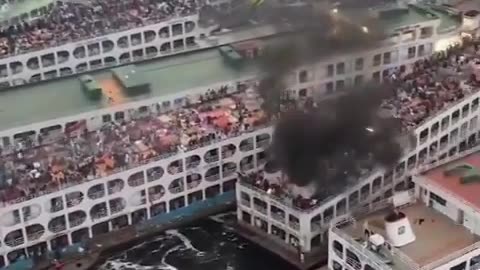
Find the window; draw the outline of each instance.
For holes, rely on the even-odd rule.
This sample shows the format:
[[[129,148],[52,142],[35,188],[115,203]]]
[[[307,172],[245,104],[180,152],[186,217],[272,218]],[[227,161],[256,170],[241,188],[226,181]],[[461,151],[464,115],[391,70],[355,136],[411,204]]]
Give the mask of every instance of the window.
[[[298,91],[300,97],[306,97],[307,95],[307,89],[300,89],[299,92]]]
[[[398,229],[398,235],[403,235],[405,233],[406,229],[406,227],[404,226],[400,226]]]
[[[335,240],[333,242],[333,249],[336,254],[341,258],[343,258],[343,245],[339,242]]]
[[[339,90],[344,90],[345,88],[345,81],[343,80],[340,80],[336,81],[336,89]]]
[[[380,72],[375,72],[374,74],[373,72],[372,79],[376,82],[380,82]]]
[[[474,257],[470,260],[470,269],[479,269],[476,267],[480,266],[480,255],[478,255]]]
[[[416,53],[416,47],[412,47],[408,48],[408,59],[414,58]]]
[[[334,86],[333,82],[328,82],[326,85],[326,93],[328,94],[332,94],[334,91]]]
[[[385,53],[384,54],[384,64],[390,64],[392,61],[391,56],[391,52],[387,52]]]
[[[425,45],[421,44],[423,45],[419,45],[418,50],[419,57],[420,56],[424,56],[425,54]]]
[[[308,72],[305,70],[303,70],[299,72],[299,81],[300,83],[304,83],[308,81]]]
[[[430,200],[431,200],[443,206],[446,206],[446,200],[432,192],[430,192]]]
[[[338,63],[336,66],[338,76],[339,75],[345,74],[345,65],[342,61],[342,63]]]
[[[327,77],[332,77],[334,74],[334,66],[335,65],[331,64],[327,66]]]
[[[343,268],[341,264],[336,261],[333,261],[332,266],[333,266],[333,270],[342,270]]]
[[[466,269],[466,262],[463,262],[459,264],[450,268],[450,270],[462,270]]]
[[[364,63],[364,59],[362,58],[357,58],[355,62],[355,70],[357,71],[361,71],[363,69]]]
[[[357,86],[362,84],[363,80],[363,76],[361,75],[357,75],[356,77],[355,75],[354,81],[354,85]]]
[[[373,61],[373,66],[379,66],[381,63],[381,54],[378,54],[374,56]]]
[[[356,270],[360,270],[362,267],[361,263],[358,257],[355,253],[348,249],[346,249],[346,260],[347,264],[351,266],[352,268]]]

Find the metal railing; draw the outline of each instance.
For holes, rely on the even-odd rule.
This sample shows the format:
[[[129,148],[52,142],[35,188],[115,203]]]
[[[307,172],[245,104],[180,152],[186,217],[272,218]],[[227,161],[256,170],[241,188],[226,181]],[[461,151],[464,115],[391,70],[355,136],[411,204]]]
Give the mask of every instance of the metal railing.
[[[209,156],[205,157],[205,160],[207,163],[211,163],[216,162],[220,160],[220,156],[218,155],[211,155],[213,156]]]
[[[88,192],[87,195],[91,200],[92,198],[92,200],[101,198],[105,196],[105,191],[103,190],[100,191]]]
[[[223,176],[223,177],[227,177],[232,175],[236,172],[236,168],[224,168],[222,172]]]
[[[220,179],[220,174],[218,173],[216,174],[210,175],[205,177],[205,180],[209,182],[211,182],[216,181]]]
[[[76,218],[72,220],[69,220],[70,227],[72,228],[80,225],[86,220],[86,216],[85,216],[81,218]],[[94,216],[93,214],[92,217]]]
[[[49,229],[51,232],[56,233],[66,230],[66,224],[59,224],[57,225],[51,226]]]
[[[66,203],[68,208],[73,207],[80,204],[83,200],[83,196],[80,196],[80,197],[69,199],[68,198]]]
[[[29,241],[33,241],[37,240],[42,237],[42,236],[45,232],[45,230],[41,230],[36,232],[31,233],[27,233],[27,240]]]

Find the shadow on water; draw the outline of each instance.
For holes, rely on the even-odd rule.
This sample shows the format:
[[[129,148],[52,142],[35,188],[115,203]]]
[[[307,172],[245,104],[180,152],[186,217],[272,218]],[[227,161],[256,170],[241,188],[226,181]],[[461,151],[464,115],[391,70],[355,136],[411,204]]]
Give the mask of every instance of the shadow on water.
[[[232,230],[220,223],[218,218],[201,220],[189,226],[167,231],[151,240],[137,245],[125,250],[112,254],[108,260],[98,269],[105,270],[217,270],[262,270],[266,269],[287,270],[293,270],[294,268],[273,255],[241,238]],[[227,220],[231,218],[226,216]]]

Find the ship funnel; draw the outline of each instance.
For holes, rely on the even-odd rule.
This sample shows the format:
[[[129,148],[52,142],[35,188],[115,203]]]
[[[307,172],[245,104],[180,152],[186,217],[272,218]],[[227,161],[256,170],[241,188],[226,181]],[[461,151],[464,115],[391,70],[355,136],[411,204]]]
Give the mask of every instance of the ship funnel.
[[[409,220],[405,214],[398,211],[394,211],[385,217],[385,228],[387,236],[391,244],[395,247],[401,247],[406,245],[415,241],[416,238],[411,227]]]

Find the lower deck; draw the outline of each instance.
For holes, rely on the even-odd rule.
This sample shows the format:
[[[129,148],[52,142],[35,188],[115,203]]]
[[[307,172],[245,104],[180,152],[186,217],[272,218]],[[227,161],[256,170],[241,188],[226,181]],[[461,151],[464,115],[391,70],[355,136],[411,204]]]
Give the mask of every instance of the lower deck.
[[[189,201],[187,205],[174,209],[159,211],[153,209],[131,212],[132,217],[122,216],[112,217],[110,221],[104,222],[97,224],[91,228],[84,228],[76,231],[71,234],[57,236],[49,241],[39,243],[26,249],[19,249],[11,252],[5,256],[0,256],[0,268],[6,265],[13,264],[25,264],[25,259],[29,260],[32,259],[38,262],[38,266],[42,266],[46,267],[49,263],[50,259],[55,258],[68,262],[78,258],[80,249],[87,250],[89,254],[100,253],[106,250],[122,245],[126,245],[137,240],[192,221],[227,209],[233,205],[235,200],[235,191],[228,191],[213,197],[207,198],[201,201]],[[92,265],[100,262],[88,262]],[[101,258],[96,256],[96,260]]]
[[[320,247],[310,252],[302,254],[299,250],[287,245],[285,242],[271,235],[267,234],[245,222],[239,221],[237,226],[235,228],[237,233],[243,237],[267,250],[272,253],[280,257],[284,260],[298,269],[303,270],[312,269],[316,267],[321,266],[327,263],[327,257],[328,251],[327,246]]]

